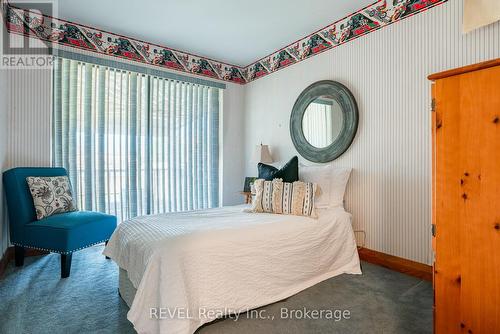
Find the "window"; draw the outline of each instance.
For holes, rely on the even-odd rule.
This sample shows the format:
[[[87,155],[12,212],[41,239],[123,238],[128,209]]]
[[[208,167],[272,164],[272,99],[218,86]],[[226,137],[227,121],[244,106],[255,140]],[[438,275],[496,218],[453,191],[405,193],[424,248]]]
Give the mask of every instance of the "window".
[[[53,160],[54,165],[67,168],[80,209],[101,211],[116,215],[120,221],[140,215],[208,208],[219,206],[219,89],[211,87],[177,81],[59,58],[55,62],[54,75]]]

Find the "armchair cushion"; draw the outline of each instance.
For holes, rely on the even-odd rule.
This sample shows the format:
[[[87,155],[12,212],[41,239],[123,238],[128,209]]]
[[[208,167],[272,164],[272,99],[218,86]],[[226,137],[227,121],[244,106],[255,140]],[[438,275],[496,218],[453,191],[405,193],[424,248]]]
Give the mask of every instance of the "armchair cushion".
[[[116,227],[117,221],[115,216],[105,214],[99,212],[79,211],[57,214],[25,225],[24,246],[31,246],[61,253],[68,253],[108,240]]]

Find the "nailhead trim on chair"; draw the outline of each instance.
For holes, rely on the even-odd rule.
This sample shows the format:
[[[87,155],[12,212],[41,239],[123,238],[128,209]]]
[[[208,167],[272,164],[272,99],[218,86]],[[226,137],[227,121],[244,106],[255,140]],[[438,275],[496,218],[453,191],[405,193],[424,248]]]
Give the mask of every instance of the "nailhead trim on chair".
[[[86,248],[102,243],[106,242],[108,240],[101,240],[103,241],[98,241],[98,242],[87,245],[80,248],[65,252],[49,249],[36,247],[32,246],[24,245],[16,243],[11,243],[14,244],[16,246],[25,247],[40,250],[45,251],[62,254],[69,254],[76,251]]]

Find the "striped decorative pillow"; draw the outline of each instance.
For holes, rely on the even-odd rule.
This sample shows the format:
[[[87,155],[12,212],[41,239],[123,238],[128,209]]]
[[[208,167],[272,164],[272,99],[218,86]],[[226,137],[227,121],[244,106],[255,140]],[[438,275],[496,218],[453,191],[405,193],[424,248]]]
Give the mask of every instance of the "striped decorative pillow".
[[[271,181],[266,181],[263,179],[257,179],[254,184],[256,193],[256,196],[253,202],[253,212],[260,212],[317,217],[314,210],[315,194],[318,186],[314,183],[307,183],[299,181],[288,183],[282,181],[282,179],[275,179]]]

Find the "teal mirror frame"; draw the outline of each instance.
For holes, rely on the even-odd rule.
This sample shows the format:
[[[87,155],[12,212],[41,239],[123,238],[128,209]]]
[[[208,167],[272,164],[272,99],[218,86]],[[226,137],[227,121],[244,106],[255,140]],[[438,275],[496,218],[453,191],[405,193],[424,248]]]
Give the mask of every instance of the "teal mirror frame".
[[[347,87],[338,82],[329,80],[322,80],[314,83],[307,87],[298,97],[292,109],[290,120],[290,135],[293,143],[296,149],[301,156],[310,161],[320,163],[324,163],[334,160],[343,154],[351,145],[357,132],[359,116],[357,104],[353,95]],[[341,131],[337,138],[329,146],[322,148],[318,148],[310,144],[304,136],[302,122],[305,111],[310,103],[319,97],[326,95],[331,96],[337,101],[341,108],[343,116],[343,123]]]

